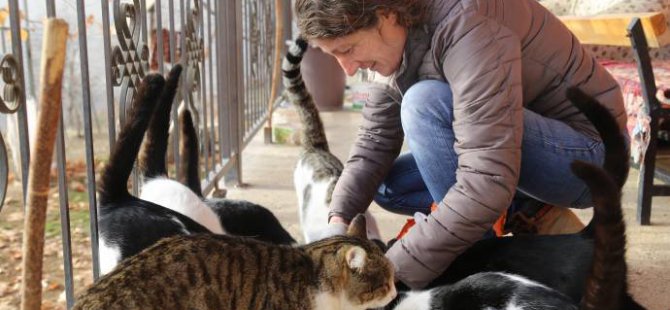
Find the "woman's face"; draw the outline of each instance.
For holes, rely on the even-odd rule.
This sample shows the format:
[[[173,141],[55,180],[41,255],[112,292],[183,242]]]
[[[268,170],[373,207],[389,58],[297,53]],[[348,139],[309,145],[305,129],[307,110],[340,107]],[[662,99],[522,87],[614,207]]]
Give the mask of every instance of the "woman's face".
[[[378,23],[372,27],[358,30],[348,35],[336,38],[315,39],[311,41],[325,52],[335,57],[348,76],[354,75],[358,69],[368,69],[377,72],[383,76],[389,76],[399,68],[401,61],[407,35],[406,28],[397,24],[395,14],[389,14],[385,15],[378,13]]]

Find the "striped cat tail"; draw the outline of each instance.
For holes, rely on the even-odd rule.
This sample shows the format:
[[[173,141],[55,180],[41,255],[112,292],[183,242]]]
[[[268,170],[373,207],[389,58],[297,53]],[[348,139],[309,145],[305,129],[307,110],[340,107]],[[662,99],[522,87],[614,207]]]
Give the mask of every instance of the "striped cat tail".
[[[182,69],[182,65],[175,65],[171,70],[169,74],[163,91],[161,95],[150,122],[146,134],[138,159],[138,166],[140,171],[145,179],[154,178],[160,176],[167,176],[166,159],[166,154],[168,146],[169,128],[170,114],[176,93],[178,88],[179,80]]]
[[[133,101],[125,123],[119,134],[116,142],[112,150],[110,158],[103,170],[98,186],[98,190],[101,206],[103,207],[111,203],[127,201],[132,198],[127,189],[127,182],[130,175],[147,127],[157,102],[163,89],[165,82],[164,78],[160,75],[156,74],[152,74],[144,77],[138,89]]]
[[[300,69],[300,64],[306,51],[308,46],[307,42],[300,38],[298,38],[289,46],[288,51],[283,61],[282,66],[283,83],[290,102],[296,107],[302,123],[303,128],[301,140],[303,147],[307,150],[311,150],[315,149],[320,150],[329,151],[329,148],[322,121],[312,97],[306,88]]]
[[[197,134],[190,111],[186,109],[179,115],[179,120],[181,132],[180,149],[181,164],[180,167],[181,171],[180,176],[180,182],[185,185],[198,196],[203,197],[199,173],[199,146]]]

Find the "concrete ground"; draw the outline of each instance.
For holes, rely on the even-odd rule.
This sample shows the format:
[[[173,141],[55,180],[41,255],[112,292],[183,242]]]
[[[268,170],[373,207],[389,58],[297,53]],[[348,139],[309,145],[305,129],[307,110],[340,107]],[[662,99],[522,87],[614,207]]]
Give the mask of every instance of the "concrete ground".
[[[627,223],[628,247],[627,258],[629,269],[630,290],[637,300],[650,309],[666,310],[670,308],[670,197],[654,198],[652,211],[651,226],[641,226],[635,223],[637,185],[638,171],[632,169],[624,190],[624,210]],[[228,186],[228,198],[245,199],[264,205],[273,211],[290,233],[298,239],[302,239],[297,214],[297,201],[293,185],[293,169],[301,147],[293,145],[264,144],[262,133],[257,135],[244,151],[243,168],[243,181],[246,186],[240,187]],[[332,152],[344,161],[355,138],[358,126],[361,121],[360,112],[345,110],[341,111],[321,113]],[[384,238],[388,239],[394,236],[403,224],[406,218],[386,212],[374,204],[369,210],[377,217]],[[577,213],[584,222],[588,221],[592,211],[587,210]]]

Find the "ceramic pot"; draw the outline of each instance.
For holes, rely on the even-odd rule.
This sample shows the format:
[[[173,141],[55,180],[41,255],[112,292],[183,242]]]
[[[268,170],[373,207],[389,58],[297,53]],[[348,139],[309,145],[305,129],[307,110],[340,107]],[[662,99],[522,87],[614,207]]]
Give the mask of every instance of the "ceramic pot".
[[[334,57],[325,53],[318,48],[310,46],[304,56],[301,66],[301,72],[307,88],[312,95],[319,111],[332,111],[342,109],[345,89],[346,75],[342,68]]]

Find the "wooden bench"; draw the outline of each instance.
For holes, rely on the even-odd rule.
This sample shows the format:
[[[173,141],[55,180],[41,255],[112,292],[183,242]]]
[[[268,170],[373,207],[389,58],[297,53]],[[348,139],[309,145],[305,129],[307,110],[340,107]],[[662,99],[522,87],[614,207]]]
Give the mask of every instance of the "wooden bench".
[[[658,149],[658,136],[659,124],[661,117],[670,118],[670,109],[663,108],[656,96],[657,88],[649,54],[649,47],[662,47],[670,44],[670,33],[667,26],[665,15],[659,12],[648,13],[601,15],[589,17],[559,16],[565,25],[573,32],[582,43],[598,45],[615,45],[632,47],[637,66],[645,108],[650,117],[649,144],[645,152],[643,161],[638,167],[640,171],[640,176],[638,181],[637,220],[641,225],[649,225],[650,221],[652,198],[656,196],[670,196],[670,149]],[[661,179],[665,184],[654,184],[654,177]]]
[[[627,46],[631,46],[631,41],[628,35],[628,28],[633,19],[638,18],[640,21],[646,35],[647,45],[650,47],[661,47],[670,43],[670,31],[668,31],[665,15],[659,12],[650,12],[646,13],[614,14],[606,14],[587,17],[581,16],[561,16],[559,17],[563,22],[583,44]]]

